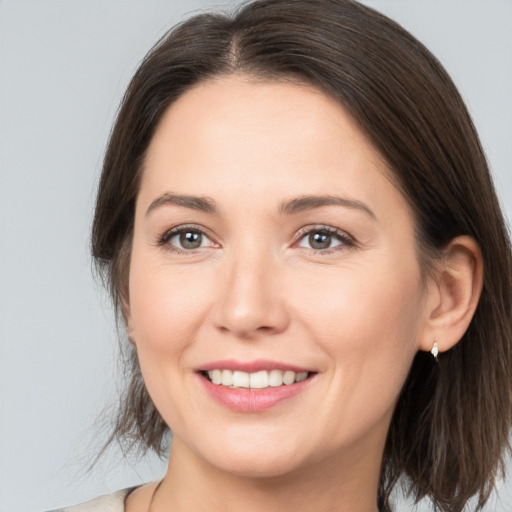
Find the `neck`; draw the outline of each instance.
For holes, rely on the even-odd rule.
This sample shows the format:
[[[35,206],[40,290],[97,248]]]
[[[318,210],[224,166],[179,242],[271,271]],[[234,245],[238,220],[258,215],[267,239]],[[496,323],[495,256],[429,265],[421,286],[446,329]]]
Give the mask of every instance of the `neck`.
[[[219,469],[198,458],[175,438],[167,473],[154,494],[149,512],[184,512],[190,510],[198,512],[238,512],[242,507],[245,512],[280,512],[287,509],[296,512],[328,511],[333,512],[378,512],[376,503],[380,468],[380,464],[376,466],[373,458],[368,459],[334,455],[328,461],[324,458],[321,463],[312,462],[307,468],[297,469],[287,474],[268,477],[240,476]],[[350,464],[344,467],[343,460],[351,460]]]

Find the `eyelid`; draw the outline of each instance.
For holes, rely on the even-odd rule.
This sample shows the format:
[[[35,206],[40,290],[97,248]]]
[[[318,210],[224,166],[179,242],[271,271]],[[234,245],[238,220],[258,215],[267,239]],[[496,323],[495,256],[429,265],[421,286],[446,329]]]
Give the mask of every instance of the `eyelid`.
[[[193,249],[183,249],[175,246],[171,246],[169,242],[173,237],[185,231],[194,231],[200,233],[212,243],[206,248],[215,247],[219,247],[219,245],[214,239],[208,230],[201,226],[196,224],[180,224],[165,230],[162,234],[157,237],[156,245],[164,247],[172,252],[190,254],[200,249],[206,249],[204,247]]]
[[[327,254],[338,251],[357,246],[355,238],[344,230],[327,225],[318,224],[316,225],[310,225],[302,227],[297,233],[293,245],[295,247],[299,247],[299,243],[303,240],[305,236],[310,234],[313,232],[323,232],[335,237],[342,243],[331,248],[319,249],[300,247],[318,254]]]
[[[207,229],[200,225],[194,224],[180,224],[165,230],[162,234],[157,237],[156,245],[167,248],[170,252],[191,254],[200,249],[221,247],[215,240],[215,238]],[[321,254],[327,254],[350,248],[357,245],[356,241],[353,236],[345,231],[335,227],[323,224],[305,226],[299,229],[294,238],[294,242],[292,243],[292,247],[299,247],[299,243],[303,240],[305,236],[315,232],[323,232],[337,238],[341,243],[333,247],[324,249],[318,249],[302,247],[302,249]],[[168,243],[173,237],[187,230],[199,232],[210,241],[211,245],[194,249],[183,249]]]

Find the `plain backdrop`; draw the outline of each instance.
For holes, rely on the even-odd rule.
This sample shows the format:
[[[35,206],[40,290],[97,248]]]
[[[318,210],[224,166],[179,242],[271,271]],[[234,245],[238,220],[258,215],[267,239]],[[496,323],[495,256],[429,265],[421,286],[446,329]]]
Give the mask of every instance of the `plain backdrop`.
[[[123,379],[114,377],[117,370],[117,337],[107,296],[92,276],[88,237],[95,191],[105,144],[120,98],[140,59],[164,31],[190,13],[206,7],[223,5],[222,1],[198,0],[139,1],[123,0],[0,0],[0,459],[0,512],[38,512],[83,501],[133,484],[161,477],[166,465],[152,457],[138,463],[124,460],[115,450],[89,474],[85,469],[106,436],[94,419],[107,418]],[[438,56],[455,80],[467,102],[482,139],[495,176],[497,189],[508,217],[512,212],[512,0],[370,0],[365,2],[402,23]],[[503,512],[512,510],[512,473],[485,510]],[[397,512],[410,512],[410,504],[400,501]],[[430,510],[425,503],[418,510]]]

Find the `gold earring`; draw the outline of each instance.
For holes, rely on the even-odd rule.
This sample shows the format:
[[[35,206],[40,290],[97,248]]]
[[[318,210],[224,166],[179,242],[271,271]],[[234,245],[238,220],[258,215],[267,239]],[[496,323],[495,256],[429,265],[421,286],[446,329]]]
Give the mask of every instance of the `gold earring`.
[[[430,351],[436,363],[438,362],[438,357],[439,351],[437,341],[438,343],[438,339],[439,338],[435,337],[431,351]]]

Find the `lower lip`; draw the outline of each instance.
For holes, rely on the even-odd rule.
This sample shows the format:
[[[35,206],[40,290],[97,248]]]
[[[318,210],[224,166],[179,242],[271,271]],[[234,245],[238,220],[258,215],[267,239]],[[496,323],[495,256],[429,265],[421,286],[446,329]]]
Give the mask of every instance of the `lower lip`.
[[[310,377],[300,382],[289,385],[285,385],[274,387],[270,387],[263,389],[249,389],[241,388],[235,389],[220,385],[214,384],[201,374],[198,374],[203,385],[210,396],[217,402],[236,412],[261,412],[269,409],[281,402],[291,398],[303,392],[309,385],[313,377]]]

